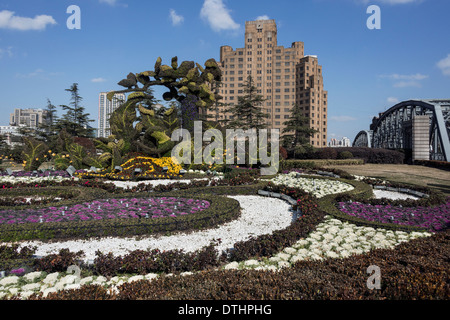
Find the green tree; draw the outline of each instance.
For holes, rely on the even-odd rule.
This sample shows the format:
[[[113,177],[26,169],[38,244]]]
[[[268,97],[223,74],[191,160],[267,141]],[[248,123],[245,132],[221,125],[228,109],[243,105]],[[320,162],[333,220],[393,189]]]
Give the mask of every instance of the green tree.
[[[244,95],[238,97],[238,103],[230,107],[227,111],[232,114],[232,119],[227,122],[227,127],[246,130],[252,128],[259,129],[263,129],[267,127],[266,119],[270,116],[268,114],[262,111],[262,105],[265,100],[262,95],[258,95],[257,89],[254,84],[253,78],[249,76],[243,86]]]
[[[95,121],[89,119],[89,114],[85,112],[85,108],[80,104],[83,99],[79,94],[78,84],[74,83],[70,88],[65,90],[71,93],[71,102],[67,105],[62,105],[60,106],[65,112],[62,117],[58,120],[57,124],[57,128],[60,130],[64,128],[68,131],[67,132],[73,136],[84,137],[93,137],[94,129],[89,126],[89,123]]]
[[[304,116],[303,111],[296,103],[291,110],[291,114],[288,120],[284,122],[285,127],[282,131],[282,143],[283,145],[289,153],[293,154],[294,158],[299,154],[303,153],[314,148],[310,144],[310,138],[318,131],[310,127],[309,122],[309,117]]]
[[[39,126],[37,132],[37,138],[40,138],[46,142],[50,146],[54,145],[54,142],[58,134],[58,131],[56,127],[56,124],[58,120],[57,113],[57,107],[51,103],[50,99],[47,98],[47,102],[46,111],[43,121]]]

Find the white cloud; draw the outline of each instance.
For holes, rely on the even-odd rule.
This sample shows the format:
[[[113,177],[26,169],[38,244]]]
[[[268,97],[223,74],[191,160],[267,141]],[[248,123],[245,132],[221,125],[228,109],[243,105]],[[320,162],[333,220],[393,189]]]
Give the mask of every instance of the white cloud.
[[[10,46],[6,48],[5,49],[1,48],[0,49],[0,59],[4,57],[5,56],[11,57],[13,56],[12,47]]]
[[[99,77],[100,78],[95,78],[91,79],[91,82],[96,83],[106,82],[107,80],[103,78]]]
[[[174,9],[170,9],[170,16],[169,14],[173,26],[179,25],[184,21],[184,17],[180,15],[178,15]]]
[[[385,75],[380,76],[383,78],[389,78],[395,80],[402,80],[419,81],[428,78],[428,75],[424,75],[419,73],[416,74],[408,75],[395,74]]]
[[[35,71],[25,74],[17,73],[16,76],[18,78],[33,78],[39,76],[41,76],[40,77],[44,75],[44,70],[42,69],[36,69]]]
[[[394,105],[398,103],[399,103],[399,99],[395,97],[388,97],[387,100],[388,103]]]
[[[229,30],[235,30],[241,26],[235,22],[232,18],[230,14],[230,10],[226,8],[222,0],[204,0],[203,6],[200,13],[201,17],[206,20],[214,31]]]
[[[420,83],[417,81],[401,81],[393,84],[393,87],[398,88],[415,87],[419,88],[422,87],[421,83]]]
[[[254,20],[270,20],[269,16],[267,15],[261,15],[263,16],[259,16]]]
[[[15,12],[5,10],[0,11],[0,29],[10,29],[23,31],[32,30],[43,30],[49,25],[53,25],[57,24],[53,17],[46,15],[38,15],[33,18],[15,16]]]
[[[441,70],[444,75],[450,76],[450,54],[448,54],[447,57],[441,60],[437,63],[437,65]]]
[[[100,3],[104,3],[113,7],[117,6],[124,7],[128,7],[128,5],[126,4],[121,4],[120,5],[119,0],[99,0]]]
[[[114,6],[116,5],[118,0],[99,0],[100,3],[105,3],[109,5]]]
[[[329,118],[333,121],[339,122],[343,122],[356,121],[357,119],[353,117],[349,116],[345,116],[346,115],[342,116],[333,116]]]
[[[399,74],[381,75],[380,78],[386,78],[392,80],[394,80],[393,87],[397,88],[416,87],[422,87],[421,81],[426,79],[430,76],[417,73],[416,74],[406,75]]]

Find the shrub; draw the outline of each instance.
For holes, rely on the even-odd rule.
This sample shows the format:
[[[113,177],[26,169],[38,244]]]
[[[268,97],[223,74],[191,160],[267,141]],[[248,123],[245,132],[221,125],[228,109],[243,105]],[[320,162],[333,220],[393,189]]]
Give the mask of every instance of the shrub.
[[[34,264],[35,270],[40,271],[44,271],[49,273],[54,272],[65,272],[69,266],[73,265],[80,264],[79,259],[85,254],[81,251],[74,253],[67,249],[60,249],[59,254],[51,254],[40,259],[36,259]]]
[[[343,151],[338,153],[338,158],[341,159],[349,159],[354,157],[352,153],[349,151]]]
[[[414,165],[418,165],[430,167],[439,169],[444,170],[450,170],[450,162],[445,161],[427,160],[415,160],[414,163]]]
[[[404,163],[405,158],[405,154],[399,151],[386,149],[374,148],[352,147],[339,147],[337,148],[325,148],[317,149],[314,151],[302,154],[301,159],[307,159],[305,160],[316,159],[342,159],[338,156],[344,152],[350,152],[354,158],[363,159],[366,163],[383,164],[400,164]]]
[[[14,244],[10,245],[0,245],[0,271],[9,271],[16,268],[27,266],[32,268],[33,263],[33,259],[32,257],[35,252],[36,248],[34,247],[28,247],[26,246],[19,249],[19,244]]]

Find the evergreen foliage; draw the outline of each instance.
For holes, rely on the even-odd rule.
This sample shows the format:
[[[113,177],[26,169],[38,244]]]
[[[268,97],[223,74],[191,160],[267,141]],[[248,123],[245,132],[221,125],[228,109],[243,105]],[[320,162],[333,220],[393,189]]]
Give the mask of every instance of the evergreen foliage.
[[[243,86],[244,95],[238,97],[238,102],[236,105],[232,105],[227,111],[232,114],[232,119],[227,122],[227,127],[231,128],[247,130],[248,129],[263,129],[267,127],[266,119],[270,116],[268,114],[262,111],[262,105],[265,100],[262,95],[259,95],[255,86],[253,78],[249,76]]]

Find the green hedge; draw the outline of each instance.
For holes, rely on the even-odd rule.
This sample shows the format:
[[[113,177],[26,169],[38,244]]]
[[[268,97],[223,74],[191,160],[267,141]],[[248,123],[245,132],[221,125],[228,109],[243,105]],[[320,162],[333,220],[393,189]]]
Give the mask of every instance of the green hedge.
[[[414,165],[417,165],[430,167],[439,169],[444,170],[450,171],[450,162],[445,161],[427,160],[414,160]]]
[[[308,160],[284,160],[280,161],[280,171],[294,169],[318,169],[324,166],[345,165],[360,165],[364,164],[364,159],[341,159],[337,160],[327,159],[310,159]]]
[[[222,223],[238,218],[240,214],[240,207],[239,202],[233,199],[219,196],[206,196],[198,195],[194,196],[184,193],[179,193],[191,198],[210,201],[211,205],[209,208],[197,213],[175,218],[169,217],[153,219],[129,219],[123,220],[119,219],[103,220],[75,221],[65,222],[33,223],[9,225],[0,225],[0,241],[9,242],[24,240],[32,240],[69,239],[112,236],[125,237],[139,235],[169,233],[179,231],[196,230],[215,226]],[[145,195],[132,194],[127,196],[121,194],[120,197],[141,197]],[[154,193],[149,196],[154,197],[169,196],[166,194],[160,194]],[[144,196],[149,197],[148,193]]]

